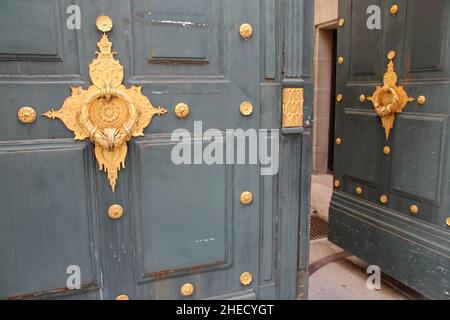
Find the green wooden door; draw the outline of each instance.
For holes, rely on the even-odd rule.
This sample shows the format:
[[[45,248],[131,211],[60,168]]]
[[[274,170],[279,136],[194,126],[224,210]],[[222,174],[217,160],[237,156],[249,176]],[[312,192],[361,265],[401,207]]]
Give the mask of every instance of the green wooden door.
[[[279,200],[278,174],[262,176],[260,163],[206,164],[194,154],[196,148],[206,148],[212,141],[194,135],[193,131],[215,129],[215,136],[224,134],[214,142],[223,149],[229,139],[224,133],[226,129],[280,129],[282,69],[286,63],[291,86],[305,87],[305,123],[310,124],[311,84],[303,79],[310,79],[311,41],[311,3],[302,1],[174,0],[125,1],[5,0],[0,2],[0,177],[0,255],[0,298],[58,298],[113,299],[124,294],[131,299],[278,298],[295,298],[297,285],[305,294],[308,201],[304,198],[302,205],[303,218],[299,220],[300,208],[287,212],[288,203],[299,203],[300,192],[308,193],[307,180],[309,163],[307,155],[289,142],[282,142],[283,153],[293,155],[281,164],[280,173],[296,176],[298,183],[290,194]],[[113,28],[107,35],[124,71],[123,91],[135,85],[155,106],[163,106],[168,112],[154,117],[142,137],[134,137],[127,144],[125,167],[119,171],[114,192],[105,172],[98,170],[98,144],[95,148],[89,139],[74,142],[74,134],[63,122],[40,116],[53,108],[58,111],[68,96],[74,96],[66,105],[67,109],[89,106],[89,119],[97,117],[96,108],[77,102],[97,77],[90,72],[94,59],[108,52],[107,42],[99,43],[102,33],[96,28],[96,18],[103,15],[112,18]],[[291,33],[297,28],[298,34],[290,37],[291,57],[282,62],[279,49],[283,9],[302,13],[291,24],[285,19]],[[192,149],[192,165],[174,163],[172,156],[175,145],[172,134],[177,129],[185,129],[187,143]],[[109,93],[117,100],[116,78],[106,67],[97,73],[109,79],[100,95],[101,107],[109,108]],[[74,265],[81,271],[81,290],[68,290],[65,285]],[[38,117],[27,125],[18,120],[18,110],[23,106],[33,107]],[[190,113],[186,118],[176,117],[175,106],[181,103],[188,105]],[[239,34],[242,23],[251,24],[254,33],[247,40]],[[115,109],[105,109],[102,120],[112,123],[117,115]],[[77,5],[81,16],[81,29],[69,28],[77,11]],[[243,101],[253,105],[253,113],[244,116],[239,110]],[[239,198],[244,191],[252,192],[253,202],[242,204]],[[300,142],[309,126],[290,135]],[[104,137],[105,143],[115,147],[116,133]],[[123,217],[113,220],[108,213],[119,214],[118,205],[123,209]],[[304,158],[304,167],[286,170]],[[127,99],[125,113],[133,114],[131,104]],[[304,149],[310,144],[308,133],[304,138]],[[303,70],[297,59],[302,59],[308,67]],[[301,242],[296,232],[301,220]],[[279,134],[268,138],[280,142]],[[81,119],[84,112],[78,112],[74,119]],[[148,107],[144,100],[135,103]],[[284,234],[276,236],[282,226]]]
[[[338,65],[337,91],[343,97],[336,107],[336,135],[338,139],[335,154],[335,180],[336,186],[331,206],[329,239],[370,263],[380,266],[383,272],[397,279],[428,297],[442,299],[450,299],[450,255],[449,140],[450,92],[448,82],[450,74],[450,1],[436,1],[429,3],[419,0],[397,1],[345,1],[340,2],[339,14],[345,21],[338,31],[338,55],[343,58],[343,63]],[[372,4],[381,7],[381,29],[368,29],[367,20],[376,12],[368,9]],[[398,80],[394,92],[389,91],[395,78],[393,71],[397,74]],[[380,89],[372,100],[377,85]],[[374,102],[378,104],[378,114],[376,110]]]

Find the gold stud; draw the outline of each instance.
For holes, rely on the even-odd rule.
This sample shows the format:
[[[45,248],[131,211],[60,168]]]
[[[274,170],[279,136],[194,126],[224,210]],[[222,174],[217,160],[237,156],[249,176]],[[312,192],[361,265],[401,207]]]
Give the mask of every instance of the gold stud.
[[[114,299],[117,300],[130,300],[129,296],[127,295],[119,295]]]
[[[117,220],[122,218],[124,214],[124,211],[123,207],[117,204],[114,204],[110,206],[108,210],[108,214],[109,218],[113,220]]]
[[[449,216],[446,220],[446,224],[449,228],[450,226],[450,218]]]
[[[336,141],[336,145],[341,145],[342,143],[342,139],[341,138],[337,138]]]
[[[245,286],[247,286],[251,284],[253,279],[252,274],[249,272],[245,272],[241,274],[240,279],[240,283]]]
[[[17,114],[19,121],[20,121],[24,124],[29,124],[33,123],[36,119],[36,114],[35,110],[32,107],[24,106],[18,110]]]
[[[355,190],[356,194],[361,195],[363,193],[363,189],[361,187],[357,187]]]
[[[248,205],[252,203],[253,199],[253,194],[250,192],[248,191],[244,191],[246,192],[241,193],[240,197],[240,201],[242,205]]]
[[[335,188],[340,188],[341,184],[341,181],[337,179],[334,181],[334,184]]]
[[[253,33],[253,29],[251,25],[247,23],[245,23],[241,25],[239,30],[240,34],[240,35],[243,39],[247,39],[251,38]]]
[[[390,11],[393,15],[394,14],[398,13],[399,8],[398,5],[392,5]]]
[[[176,116],[181,119],[183,119],[187,117],[189,115],[190,111],[188,104],[184,103],[178,103],[175,107],[174,111]]]
[[[194,287],[193,284],[189,283],[185,283],[187,284],[183,284],[180,289],[180,294],[185,297],[189,297],[189,296],[193,295],[194,291]]]
[[[426,102],[426,97],[422,95],[417,98],[417,103],[420,105],[424,105]]]
[[[419,212],[419,207],[416,205],[411,205],[410,210],[411,213],[414,214],[418,214]]]
[[[383,151],[385,155],[389,155],[391,152],[391,148],[389,146],[385,146],[383,149]]]
[[[360,95],[359,100],[361,103],[362,103],[366,101],[366,96],[364,95]]]
[[[341,55],[338,59],[338,64],[340,65],[344,64],[344,59]]]
[[[383,204],[387,204],[389,200],[388,198],[389,197],[385,195],[381,195],[380,198],[380,202]]]
[[[395,58],[396,54],[396,52],[394,51],[389,51],[388,55],[387,56],[389,60],[393,60]]]
[[[345,24],[345,20],[346,19],[343,18],[339,19],[338,25],[341,27],[343,27]]]
[[[99,31],[103,32],[104,33],[111,31],[113,26],[113,23],[111,18],[107,16],[99,16],[96,21],[96,25]]]
[[[338,102],[342,102],[343,100],[343,95],[342,94],[338,94],[336,98],[337,103]]]
[[[240,107],[240,111],[243,116],[250,116],[253,112],[253,106],[249,101],[245,101],[241,103]]]

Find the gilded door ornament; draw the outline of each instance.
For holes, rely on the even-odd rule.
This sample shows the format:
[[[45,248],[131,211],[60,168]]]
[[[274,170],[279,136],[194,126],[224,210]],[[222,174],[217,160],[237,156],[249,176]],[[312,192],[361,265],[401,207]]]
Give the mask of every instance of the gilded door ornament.
[[[187,284],[183,284],[180,289],[180,294],[185,297],[188,297],[193,295],[195,290],[194,285],[190,283],[185,283]]]
[[[388,55],[389,62],[387,70],[384,76],[383,86],[378,86],[372,96],[367,98],[367,99],[371,101],[378,115],[381,119],[383,128],[385,129],[386,140],[388,140],[395,121],[395,116],[397,113],[401,113],[408,103],[414,101],[415,99],[408,96],[403,86],[397,86],[398,77],[395,71],[395,66],[393,60],[395,57],[395,52],[391,51]]]
[[[241,103],[240,108],[240,113],[244,116],[250,116],[253,112],[253,106],[250,101],[245,101]]]
[[[153,106],[147,97],[142,94],[142,87],[132,86],[128,89],[123,85],[124,71],[119,61],[114,59],[116,52],[112,51],[112,44],[105,33],[112,29],[112,20],[104,15],[97,19],[97,28],[103,33],[100,40],[97,44],[98,49],[97,56],[89,66],[89,71],[92,85],[86,90],[81,87],[71,87],[72,95],[65,100],[60,110],[51,110],[43,115],[51,119],[60,119],[68,129],[74,132],[76,140],[84,140],[89,138],[95,146],[95,155],[100,169],[106,172],[111,188],[114,193],[118,176],[118,171],[125,167],[125,161],[127,153],[127,142],[134,137],[143,137],[143,131],[150,123],[153,116],[167,113],[166,109]]]
[[[174,111],[176,116],[181,119],[183,119],[187,117],[189,115],[190,111],[189,105],[185,103],[178,103],[175,107]]]
[[[241,274],[240,279],[240,283],[245,286],[249,286],[252,282],[253,281],[253,277],[251,273],[249,272],[245,272]]]
[[[36,119],[36,112],[33,107],[24,106],[19,109],[17,114],[19,121],[23,123],[24,124],[29,124],[33,123]]]
[[[303,127],[303,111],[304,103],[304,88],[284,88],[283,91],[283,108],[282,112],[283,116],[282,124],[283,128],[288,128]]]
[[[251,25],[247,23],[245,23],[240,26],[240,36],[244,39],[249,39],[251,38],[253,33],[253,29]]]

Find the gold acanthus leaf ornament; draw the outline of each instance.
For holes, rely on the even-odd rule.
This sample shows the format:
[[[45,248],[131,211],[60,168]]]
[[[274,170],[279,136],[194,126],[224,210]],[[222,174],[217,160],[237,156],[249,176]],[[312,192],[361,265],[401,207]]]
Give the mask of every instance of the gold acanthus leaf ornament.
[[[395,71],[395,66],[393,60],[395,58],[395,54],[392,50],[388,55],[389,62],[386,73],[384,75],[383,86],[377,86],[375,91],[372,96],[367,98],[368,100],[372,102],[377,114],[381,119],[383,128],[385,129],[386,140],[389,140],[390,132],[394,125],[396,113],[402,113],[407,104],[415,100],[415,99],[408,96],[403,86],[397,86],[398,77]]]
[[[122,83],[124,76],[123,66],[113,57],[116,53],[112,51],[112,44],[104,32],[97,46],[100,52],[96,52],[97,56],[88,67],[92,85],[86,90],[81,87],[71,87],[72,95],[65,100],[60,110],[51,110],[42,115],[52,119],[60,119],[68,129],[74,132],[76,140],[84,140],[89,138],[95,146],[94,151],[100,169],[106,172],[111,188],[115,191],[118,175],[118,171],[125,167],[125,161],[127,153],[127,142],[134,137],[141,137],[145,128],[150,124],[153,116],[166,114],[167,110],[161,107],[154,107],[146,96],[141,93],[142,87],[133,86],[126,88]]]

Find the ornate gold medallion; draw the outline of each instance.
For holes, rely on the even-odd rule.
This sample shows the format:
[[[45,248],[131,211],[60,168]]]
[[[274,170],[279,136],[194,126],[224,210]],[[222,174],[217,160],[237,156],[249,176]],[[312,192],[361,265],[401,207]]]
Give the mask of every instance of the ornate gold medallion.
[[[241,274],[240,279],[240,283],[245,286],[247,286],[251,284],[253,280],[253,277],[251,273],[249,272],[245,272]]]
[[[241,103],[240,108],[240,113],[244,116],[250,116],[253,112],[253,106],[249,101],[245,101]]]
[[[36,113],[34,109],[32,107],[24,106],[19,109],[17,114],[19,121],[20,121],[25,124],[29,124],[33,123],[36,119]]]
[[[180,289],[180,294],[185,297],[189,297],[189,296],[193,295],[195,289],[194,288],[193,284],[189,283],[185,283],[187,284],[182,285]]]
[[[391,51],[388,55],[389,62],[387,70],[384,76],[384,82],[383,86],[378,86],[372,96],[367,98],[368,100],[372,101],[374,107],[378,115],[381,119],[383,128],[385,129],[386,140],[389,140],[390,132],[394,126],[395,118],[395,114],[401,113],[408,103],[414,101],[415,99],[408,96],[403,86],[397,86],[398,77],[395,71],[395,68],[393,60],[395,57],[395,52]]]
[[[253,33],[253,29],[251,25],[249,23],[245,23],[240,26],[240,35],[243,39],[247,39],[251,38]]]
[[[96,21],[96,25],[98,29],[99,30],[104,33],[111,31],[113,26],[113,23],[110,17],[106,16],[99,16]]]
[[[101,39],[97,44],[99,51],[89,67],[90,77],[93,84],[86,90],[81,87],[73,87],[71,96],[66,99],[59,111],[51,110],[43,115],[53,120],[57,118],[64,122],[67,128],[75,133],[75,140],[84,140],[89,138],[95,146],[95,155],[100,169],[106,172],[111,187],[114,193],[118,176],[118,171],[125,167],[125,161],[127,153],[127,142],[133,138],[143,136],[143,131],[150,123],[153,116],[167,113],[166,109],[153,106],[147,97],[143,95],[141,91],[142,87],[133,86],[129,89],[122,85],[124,74],[123,67],[118,60],[113,59],[116,52],[112,51],[112,45],[105,32],[112,30],[112,22],[110,18],[104,16],[97,18],[97,26],[103,33]]]
[[[180,103],[175,106],[175,110],[174,111],[176,116],[181,119],[185,118],[189,115],[190,111],[190,110],[189,106],[185,103]]]
[[[240,196],[240,200],[241,204],[246,205],[248,205],[252,203],[253,201],[253,194],[249,191],[244,191],[246,192],[242,192]]]
[[[113,204],[115,205],[111,205],[108,210],[108,214],[109,218],[113,220],[117,220],[122,218],[124,214],[124,210],[122,206],[117,204]]]

